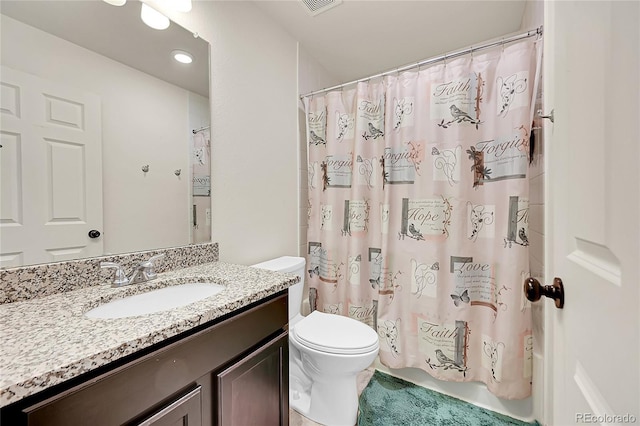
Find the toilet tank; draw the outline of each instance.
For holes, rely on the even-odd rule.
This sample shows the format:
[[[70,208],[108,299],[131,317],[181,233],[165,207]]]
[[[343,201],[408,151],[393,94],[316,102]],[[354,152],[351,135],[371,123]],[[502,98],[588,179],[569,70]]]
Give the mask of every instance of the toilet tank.
[[[304,282],[305,275],[304,272],[306,260],[302,257],[285,256],[252,265],[252,267],[293,274],[300,277],[300,281],[288,288],[288,311],[290,320],[300,313],[303,296]]]

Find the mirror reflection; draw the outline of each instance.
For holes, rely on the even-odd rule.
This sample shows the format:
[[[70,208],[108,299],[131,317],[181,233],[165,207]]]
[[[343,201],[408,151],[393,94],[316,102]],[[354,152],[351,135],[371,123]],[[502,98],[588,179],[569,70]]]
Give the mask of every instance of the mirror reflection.
[[[206,41],[173,23],[165,30],[151,29],[140,20],[140,2],[128,2],[119,8],[100,1],[4,1],[0,2],[1,57],[0,134],[1,138],[0,267],[9,267],[176,246],[210,241],[209,47]],[[176,51],[193,57],[190,64],[177,62],[171,54]]]

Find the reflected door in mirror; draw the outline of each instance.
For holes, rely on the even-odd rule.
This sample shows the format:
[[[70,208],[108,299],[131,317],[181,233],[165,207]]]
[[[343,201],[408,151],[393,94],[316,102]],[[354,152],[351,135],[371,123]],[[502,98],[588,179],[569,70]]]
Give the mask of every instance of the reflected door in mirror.
[[[7,267],[49,262],[101,255],[103,251],[102,238],[89,238],[88,234],[91,229],[102,229],[102,182],[101,113],[100,98],[93,94],[81,91],[3,66],[1,72],[2,86],[1,133],[2,189],[0,229],[0,266]]]

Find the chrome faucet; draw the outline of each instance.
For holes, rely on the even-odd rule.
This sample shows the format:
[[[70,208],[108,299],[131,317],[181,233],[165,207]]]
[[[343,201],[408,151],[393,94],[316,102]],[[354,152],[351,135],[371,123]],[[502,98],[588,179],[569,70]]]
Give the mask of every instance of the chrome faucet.
[[[120,287],[152,280],[158,277],[155,271],[156,261],[164,257],[164,254],[160,254],[152,257],[146,261],[140,262],[132,271],[130,277],[127,277],[124,269],[120,264],[113,262],[101,262],[100,267],[103,268],[116,268],[114,279],[111,286],[112,287]]]

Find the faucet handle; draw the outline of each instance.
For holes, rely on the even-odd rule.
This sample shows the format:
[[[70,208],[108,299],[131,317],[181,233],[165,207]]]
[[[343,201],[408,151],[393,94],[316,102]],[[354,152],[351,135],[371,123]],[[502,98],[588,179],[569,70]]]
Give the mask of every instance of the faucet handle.
[[[146,274],[149,280],[156,278],[157,274],[155,271],[156,263],[156,261],[165,257],[165,254],[158,254],[160,255],[153,256],[146,261],[142,262],[140,265],[145,268],[147,268]]]
[[[129,284],[129,280],[126,276],[126,273],[124,269],[120,264],[113,262],[101,262],[100,265],[101,268],[114,268],[116,269],[115,273],[115,277],[112,285],[115,286],[125,285]]]
[[[155,267],[155,261],[165,257],[165,254],[163,253],[161,254],[155,255],[148,259],[148,262],[151,262]]]

